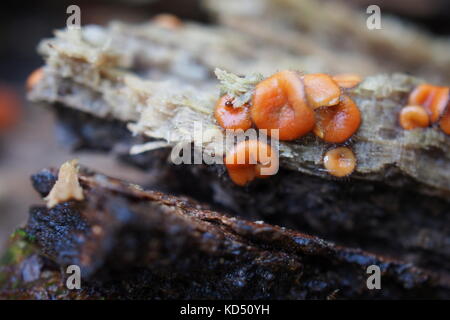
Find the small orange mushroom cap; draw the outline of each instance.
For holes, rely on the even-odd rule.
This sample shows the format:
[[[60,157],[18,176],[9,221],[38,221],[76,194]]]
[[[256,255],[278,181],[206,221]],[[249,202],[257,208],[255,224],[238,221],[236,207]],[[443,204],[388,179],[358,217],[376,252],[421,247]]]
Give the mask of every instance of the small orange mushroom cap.
[[[272,147],[265,143],[258,140],[248,140],[238,143],[225,157],[225,163],[231,180],[238,185],[243,186],[256,178],[264,178],[277,173],[279,165],[277,154]]]
[[[303,77],[304,81],[305,89],[309,105],[314,109],[325,106],[329,106],[336,105],[339,101],[341,91],[337,83],[333,80],[331,76],[324,74],[319,73],[317,74],[308,74]]]
[[[214,115],[217,121],[222,128],[227,129],[232,129],[234,130],[239,129],[246,130],[250,128],[252,124],[249,107],[246,105],[239,107],[233,107],[232,98],[227,95],[223,95],[216,105]]]
[[[341,74],[333,76],[332,79],[342,88],[352,88],[359,84],[362,80],[362,78],[357,74],[348,73],[346,74]]]
[[[161,13],[153,17],[152,21],[162,28],[173,30],[180,28],[183,24],[183,22],[176,16],[172,14],[165,13]]]
[[[350,175],[354,170],[356,166],[356,158],[352,150],[346,147],[340,147],[335,149],[330,150],[325,154],[324,159],[324,165],[328,172],[332,175],[338,177],[342,177]]]
[[[424,128],[429,126],[430,122],[430,118],[426,110],[421,106],[414,105],[412,106],[407,106],[402,109],[399,116],[399,122],[403,129],[407,130],[411,130],[417,128]]]
[[[419,105],[423,106],[430,116],[431,123],[438,121],[440,117],[444,112],[447,105],[449,101],[449,87],[444,87],[436,86],[428,84],[423,84],[416,87],[411,93],[409,97],[408,104],[411,105]]]
[[[361,123],[361,115],[359,109],[353,100],[346,95],[342,95],[340,103],[338,105],[319,109],[316,110],[316,124],[314,128],[314,133],[320,138],[329,143],[342,143],[351,137],[358,129]]]
[[[245,186],[256,178],[256,172],[254,168],[250,167],[243,167],[241,168],[237,167],[239,168],[228,169],[228,173],[231,180],[237,185],[241,186]]]
[[[29,91],[42,79],[43,75],[43,69],[42,67],[33,71],[28,77],[26,81],[26,89]]]
[[[270,136],[270,129],[279,129],[279,140],[293,140],[302,136],[311,131],[314,125],[314,113],[307,103],[303,81],[297,73],[292,71],[281,71],[266,79],[257,84],[255,90],[252,102],[251,113],[251,117],[256,126],[260,129],[267,129]]]

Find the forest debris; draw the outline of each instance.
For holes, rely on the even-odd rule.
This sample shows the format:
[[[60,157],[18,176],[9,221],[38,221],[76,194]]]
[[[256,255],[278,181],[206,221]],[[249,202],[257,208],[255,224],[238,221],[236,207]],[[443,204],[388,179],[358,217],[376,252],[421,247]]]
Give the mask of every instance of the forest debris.
[[[250,102],[253,92],[255,85],[259,82],[265,78],[260,74],[253,74],[242,77],[240,77],[234,74],[218,68],[216,68],[214,72],[217,78],[221,84],[221,96],[227,94],[233,98],[233,107],[240,107],[245,104]]]
[[[80,185],[78,179],[78,164],[77,160],[68,161],[61,165],[56,182],[46,198],[45,199],[48,208],[52,208],[58,204],[70,200],[78,200],[80,201],[84,199],[83,190]]]

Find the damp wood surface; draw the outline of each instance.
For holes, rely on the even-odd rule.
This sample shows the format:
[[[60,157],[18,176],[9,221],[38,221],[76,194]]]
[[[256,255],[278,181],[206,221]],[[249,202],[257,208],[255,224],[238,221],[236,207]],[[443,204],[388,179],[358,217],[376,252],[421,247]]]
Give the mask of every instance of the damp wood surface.
[[[63,202],[50,209],[40,205],[31,208],[27,226],[14,237],[9,254],[0,267],[0,296],[4,298],[50,298],[81,299],[92,298],[133,299],[177,298],[254,299],[318,299],[426,297],[448,298],[450,285],[446,277],[398,260],[389,259],[360,250],[342,247],[313,236],[259,222],[251,222],[219,213],[184,197],[176,197],[152,191],[81,168],[79,178],[85,196],[84,200]],[[75,263],[81,267],[83,279],[83,289],[75,293],[64,290],[60,269]],[[57,178],[57,170],[45,169],[33,176],[34,188],[44,197],[49,193]],[[383,275],[383,290],[368,290],[366,283],[366,267],[372,264],[379,265]],[[33,266],[33,272],[25,271],[26,266]]]
[[[213,108],[219,97],[218,81],[213,72],[218,67],[227,71],[249,76],[257,72],[267,77],[277,69],[286,68],[308,72],[316,68],[308,56],[297,55],[274,44],[266,44],[259,50],[254,49],[263,42],[246,34],[236,35],[227,28],[218,26],[210,27],[187,23],[177,30],[167,30],[151,23],[139,26],[112,23],[109,27],[88,26],[80,31],[58,31],[55,38],[43,41],[40,46],[40,52],[46,60],[42,79],[29,94],[30,100],[49,104],[56,103],[103,118],[123,121],[133,133],[160,141],[158,145],[137,146],[138,151],[183,143],[196,142],[197,137],[192,134],[194,121],[201,121],[204,129],[209,135],[220,130],[213,118]],[[397,186],[413,183],[423,192],[448,198],[450,190],[450,139],[436,127],[406,131],[398,125],[398,114],[406,102],[409,92],[423,80],[401,74],[381,74],[368,77],[357,87],[347,92],[357,104],[362,113],[362,126],[347,144],[354,150],[358,163],[351,178],[380,181]],[[311,134],[293,142],[280,144],[281,166],[297,171],[329,179],[329,175],[323,168],[323,155],[332,145],[323,143]],[[203,139],[201,146],[205,152],[226,152],[210,139]],[[208,47],[208,55],[202,53],[202,47]],[[228,86],[236,86],[236,83],[227,82]],[[330,65],[330,73],[336,72]]]

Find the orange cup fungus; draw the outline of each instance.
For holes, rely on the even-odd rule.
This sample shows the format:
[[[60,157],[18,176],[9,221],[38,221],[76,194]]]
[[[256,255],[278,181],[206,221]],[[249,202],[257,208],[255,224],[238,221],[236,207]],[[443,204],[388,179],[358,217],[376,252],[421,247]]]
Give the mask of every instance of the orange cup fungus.
[[[402,127],[406,130],[411,130],[417,128],[421,128],[428,127],[430,123],[430,118],[426,110],[422,106],[412,105],[405,107],[401,110],[399,120]]]
[[[324,165],[327,171],[332,175],[338,177],[344,177],[350,175],[354,170],[356,166],[356,158],[352,150],[346,147],[340,147],[335,149],[330,150],[325,154],[324,159]]]
[[[43,75],[43,69],[41,68],[37,68],[39,69],[34,70],[28,77],[26,81],[26,89],[29,91],[42,79]]]
[[[342,88],[352,88],[358,85],[362,80],[362,79],[359,75],[350,73],[348,74],[341,74],[333,76],[332,79]]]
[[[163,13],[155,16],[152,20],[154,23],[163,28],[171,30],[175,30],[179,28],[183,25],[183,22],[176,16],[171,14]]]
[[[422,84],[418,86],[410,93],[407,106],[402,109],[399,116],[399,122],[403,129],[408,130],[414,129],[420,127],[422,128],[427,127],[432,124],[438,122],[441,129],[445,134],[450,134],[450,111],[449,102],[450,88],[428,84]]]
[[[277,173],[279,164],[277,155],[271,146],[258,140],[247,140],[239,143],[225,156],[225,163],[231,180],[238,185],[243,186],[256,178],[264,178]]]
[[[304,81],[305,89],[309,105],[314,109],[321,107],[327,106],[331,106],[336,105],[339,101],[341,91],[338,85],[332,78],[332,77],[326,74],[322,74],[308,74],[303,77]]]
[[[428,84],[423,84],[416,87],[411,93],[409,97],[408,104],[411,105],[419,105],[423,106],[430,116],[430,119],[432,123],[436,122],[444,112],[449,100],[449,87],[444,87],[436,86]]]
[[[252,102],[251,111],[252,120],[259,129],[267,129],[270,136],[270,129],[279,129],[279,140],[293,140],[302,136],[311,131],[314,125],[314,113],[307,103],[303,81],[297,73],[292,71],[281,71],[266,79],[257,84],[255,90]]]
[[[314,128],[314,133],[325,141],[331,143],[341,143],[347,140],[356,132],[360,125],[361,121],[361,115],[359,109],[353,100],[346,95],[342,95],[341,100],[336,106],[333,106],[316,110],[316,124]]]
[[[225,129],[231,129],[235,130],[238,129],[247,130],[252,126],[252,122],[250,116],[250,111],[248,105],[244,105],[240,107],[233,107],[232,99],[228,95],[224,95],[218,102],[215,108],[214,116],[221,127]]]

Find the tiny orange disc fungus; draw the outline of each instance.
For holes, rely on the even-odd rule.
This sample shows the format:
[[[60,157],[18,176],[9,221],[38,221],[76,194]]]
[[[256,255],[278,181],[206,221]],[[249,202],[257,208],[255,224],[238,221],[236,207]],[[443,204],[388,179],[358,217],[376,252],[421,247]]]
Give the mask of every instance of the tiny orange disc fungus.
[[[7,86],[0,85],[0,133],[5,130],[9,129],[18,123],[18,122],[20,120],[21,112],[20,106],[21,108],[20,100],[18,95],[14,89]]]
[[[226,95],[224,95],[218,102],[216,105],[214,115],[220,126],[225,129],[234,129],[232,130],[240,129],[245,130],[249,129],[252,125],[252,123],[250,115],[250,111],[248,105],[246,105],[239,107],[233,107],[232,98]]]
[[[450,135],[450,104],[449,104],[446,109],[446,110],[443,115],[439,122],[441,130],[445,133],[449,135]]]
[[[342,95],[340,103],[338,105],[319,109],[316,110],[316,117],[317,121],[313,132],[320,138],[329,143],[342,143],[351,137],[358,129],[361,123],[361,115],[359,109],[353,100],[346,95]]]
[[[42,79],[43,75],[43,71],[42,67],[33,71],[28,77],[26,81],[26,88],[28,91],[30,90]]]
[[[257,140],[249,140],[238,143],[225,157],[225,163],[231,180],[238,185],[243,186],[250,182],[256,178],[264,178],[277,173],[279,164],[277,155],[272,148],[272,147],[265,143]]]
[[[408,104],[411,105],[419,105],[423,106],[430,116],[431,123],[438,121],[440,117],[444,112],[449,100],[449,87],[444,87],[436,86],[428,84],[423,84],[416,87],[410,94]]]
[[[403,129],[407,130],[411,130],[417,128],[421,128],[428,127],[430,123],[430,119],[428,114],[426,110],[421,106],[417,106],[413,105],[414,106],[407,106],[402,109],[399,116],[399,122]]]
[[[333,76],[332,79],[342,88],[352,88],[359,84],[362,80],[362,79],[359,75],[350,73],[348,74],[341,74]]]
[[[256,126],[260,129],[267,129],[270,136],[270,129],[279,129],[279,140],[293,140],[302,136],[311,131],[314,125],[314,112],[307,104],[303,82],[298,74],[292,71],[281,71],[266,79],[257,84],[253,98],[251,110],[251,116]]]
[[[326,74],[322,74],[308,74],[303,77],[307,99],[310,106],[314,109],[325,106],[329,106],[336,105],[339,101],[340,96],[341,92],[339,87],[337,83],[332,79],[332,77]]]
[[[324,165],[328,172],[332,175],[338,177],[342,177],[350,175],[354,170],[356,166],[356,158],[352,150],[346,147],[340,147],[335,149],[330,150],[325,154],[324,159]]]
[[[155,16],[152,20],[155,23],[159,26],[166,29],[175,30],[181,27],[183,23],[178,17],[172,14],[163,13]]]

